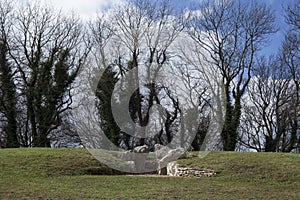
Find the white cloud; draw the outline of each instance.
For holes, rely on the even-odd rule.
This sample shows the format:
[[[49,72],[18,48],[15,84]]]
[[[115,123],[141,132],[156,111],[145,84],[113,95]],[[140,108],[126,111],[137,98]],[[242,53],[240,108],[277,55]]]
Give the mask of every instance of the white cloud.
[[[81,15],[82,14],[88,15],[95,12],[100,9],[111,5],[118,2],[118,0],[51,0],[53,5],[56,6],[60,7],[60,5],[63,9],[72,10],[78,11]]]
[[[62,11],[68,12],[73,11],[79,14],[80,16],[85,17],[90,17],[95,16],[97,12],[112,5],[117,4],[118,4],[124,0],[47,0],[43,0],[39,1],[35,0],[27,0],[30,2],[34,2],[47,3],[45,4],[54,6],[54,8],[58,9],[62,9]],[[24,0],[17,0],[20,2],[27,2]]]

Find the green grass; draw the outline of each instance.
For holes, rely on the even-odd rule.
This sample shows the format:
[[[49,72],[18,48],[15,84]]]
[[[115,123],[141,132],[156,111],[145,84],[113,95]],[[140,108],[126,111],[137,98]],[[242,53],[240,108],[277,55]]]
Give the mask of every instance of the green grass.
[[[185,159],[179,161],[182,166],[213,169],[217,171],[217,175],[212,177],[199,179],[193,178],[159,177],[129,176],[115,175],[117,176],[97,175],[91,174],[112,174],[116,172],[101,164],[89,154],[87,150],[81,149],[5,149],[0,151],[0,199],[98,199],[296,199],[300,199],[300,155],[294,154],[270,153],[247,153],[225,152],[212,152],[202,159],[197,157]]]

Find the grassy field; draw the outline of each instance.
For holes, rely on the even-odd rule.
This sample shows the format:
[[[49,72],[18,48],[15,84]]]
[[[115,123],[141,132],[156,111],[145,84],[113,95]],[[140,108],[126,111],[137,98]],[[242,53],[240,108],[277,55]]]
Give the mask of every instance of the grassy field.
[[[202,168],[208,168],[216,170],[217,174],[213,177],[200,179],[192,178],[162,177],[128,176],[117,175],[113,176],[94,174],[113,174],[114,171],[102,165],[83,149],[5,149],[0,151],[0,199],[112,199],[234,199],[300,199],[300,155],[292,154],[270,153],[247,153],[225,152],[212,152],[202,159],[197,157],[185,159],[179,161],[182,166]]]

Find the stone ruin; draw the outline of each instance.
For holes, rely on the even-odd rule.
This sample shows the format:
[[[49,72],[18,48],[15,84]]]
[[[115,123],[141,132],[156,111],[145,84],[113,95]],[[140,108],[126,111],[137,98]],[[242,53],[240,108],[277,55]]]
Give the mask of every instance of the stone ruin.
[[[155,144],[155,151],[158,164],[158,174],[161,175],[167,175],[167,167],[168,163],[172,162],[180,158],[182,158],[185,156],[185,152],[183,148],[171,149],[165,146],[159,144]]]
[[[198,169],[182,167],[179,167],[178,163],[175,161],[168,163],[167,168],[167,175],[171,176],[184,177],[193,177],[195,178],[208,177],[212,176],[216,174],[214,170],[208,169]]]
[[[150,151],[148,146],[146,145],[142,145],[144,146],[138,146],[136,147],[132,150],[126,151],[122,156],[122,160],[127,161],[127,164],[131,165],[131,171],[135,171],[139,173],[145,171],[146,165],[146,160],[148,155]]]
[[[156,143],[155,148],[155,152],[156,158],[155,165],[150,166],[150,169],[156,168],[159,175],[165,175],[183,177],[198,177],[196,178],[205,177],[209,177],[215,174],[214,170],[206,169],[196,169],[192,168],[180,167],[176,161],[178,159],[185,158],[186,154],[183,148],[171,149],[165,146]],[[132,166],[132,171],[139,173],[147,171],[147,157],[150,152],[150,148],[146,145],[136,147],[132,150],[124,152],[122,159]]]

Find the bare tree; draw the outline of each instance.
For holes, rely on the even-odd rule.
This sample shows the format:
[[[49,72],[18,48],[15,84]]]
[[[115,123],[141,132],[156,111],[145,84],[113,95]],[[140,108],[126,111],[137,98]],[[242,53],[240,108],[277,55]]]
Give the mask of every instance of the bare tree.
[[[248,93],[245,99],[244,112],[241,125],[241,136],[240,140],[242,144],[248,148],[254,149],[258,151],[289,152],[297,148],[299,141],[298,135],[299,127],[298,123],[299,119],[299,100],[297,96],[299,96],[299,91],[297,91],[297,86],[293,80],[290,72],[281,56],[277,58],[266,61],[264,58],[259,64],[256,75],[251,81]]]
[[[300,1],[298,0],[294,7],[290,7],[286,10],[287,14],[286,18],[288,23],[291,27],[291,30],[287,34],[284,41],[282,49],[282,58],[284,65],[288,67],[291,81],[293,79],[294,85],[293,110],[294,110],[293,117],[293,127],[292,131],[296,141],[298,136],[298,152],[300,152],[300,107],[300,67],[300,13],[299,15],[300,9]]]
[[[297,30],[299,31],[300,29],[300,1],[298,0],[297,0],[295,4],[293,6],[289,6],[286,11],[287,15],[286,14],[286,19],[287,23],[291,25],[292,27],[292,29]]]
[[[116,78],[121,82],[121,86],[130,84],[124,81],[128,73],[132,76],[129,80],[140,86],[135,89],[131,97],[129,109],[130,113],[130,117],[138,127],[145,127],[148,123],[150,118],[151,108],[155,105],[162,105],[161,98],[168,98],[170,102],[176,110],[170,109],[166,115],[168,115],[165,126],[163,133],[159,132],[156,138],[157,142],[145,137],[132,137],[123,130],[119,142],[125,143],[127,147],[131,148],[136,145],[147,143],[153,147],[152,143],[161,142],[168,143],[171,139],[171,124],[174,124],[179,111],[176,105],[178,101],[174,95],[169,93],[167,86],[159,83],[159,73],[163,70],[169,67],[169,59],[171,58],[170,47],[183,29],[183,25],[180,17],[176,16],[169,1],[129,0],[104,16],[99,18],[92,27],[92,33],[98,49],[96,57],[100,58],[97,63],[100,68],[104,69],[110,67],[113,69],[112,73],[116,73]],[[127,113],[129,110],[124,111],[120,113]],[[122,108],[127,109],[127,107]]]
[[[238,129],[240,121],[242,107],[241,102],[242,97],[246,90],[250,80],[255,58],[261,47],[266,42],[267,36],[275,32],[274,23],[275,19],[271,9],[264,4],[255,2],[247,3],[242,3],[241,1],[225,0],[217,1],[205,1],[201,4],[199,12],[195,12],[191,19],[189,34],[202,54],[202,58],[206,60],[208,67],[211,65],[216,66],[222,77],[226,102],[226,107],[225,120],[221,136],[224,150],[235,150],[238,136]]]
[[[17,133],[18,132],[17,127],[17,96],[14,73],[15,69],[9,57],[8,45],[12,36],[12,32],[11,28],[13,23],[13,5],[11,1],[4,0],[0,2],[0,112],[2,112],[4,116],[4,133],[5,141],[3,146],[8,147],[19,147],[19,143]]]
[[[254,149],[258,151],[277,151],[290,152],[299,148],[299,109],[300,103],[299,98],[300,58],[299,17],[299,5],[295,3],[295,6],[286,8],[286,22],[291,25],[291,29],[287,33],[284,41],[277,57],[269,60],[268,61],[264,58],[260,60],[255,76],[252,80],[245,100],[244,113],[242,118],[240,143],[248,148]]]
[[[26,106],[23,105],[26,110],[26,117],[25,122],[28,135],[25,136],[29,141],[29,146],[43,146],[50,147],[50,142],[48,136],[50,132],[59,126],[61,121],[60,116],[63,112],[70,108],[72,101],[70,90],[79,70],[85,59],[87,52],[86,48],[83,44],[83,37],[81,25],[77,17],[74,16],[66,17],[50,8],[36,3],[24,5],[20,7],[16,16],[16,21],[13,27],[14,33],[13,42],[10,47],[10,53],[17,67],[21,82],[20,90],[24,96],[23,100]]]

